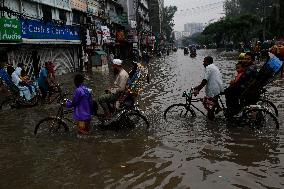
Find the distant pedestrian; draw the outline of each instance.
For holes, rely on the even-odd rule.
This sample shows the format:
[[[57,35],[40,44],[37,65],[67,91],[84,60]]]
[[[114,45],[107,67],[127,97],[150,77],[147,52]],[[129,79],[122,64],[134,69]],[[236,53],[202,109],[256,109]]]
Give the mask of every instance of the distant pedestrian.
[[[114,54],[111,52],[110,51],[109,58],[109,63],[112,64],[114,58]]]
[[[39,76],[38,82],[39,88],[41,92],[42,96],[42,100],[44,101],[48,93],[49,89],[49,80],[48,75],[49,77],[48,66],[49,62],[45,62],[45,64],[40,71]],[[50,95],[49,96],[50,98]]]
[[[83,57],[82,55],[82,60],[84,65],[84,69],[85,71],[89,71],[89,65],[88,64],[89,60],[89,56],[87,52],[84,52]]]
[[[148,65],[150,60],[150,56],[148,52],[147,51],[143,51],[142,58],[143,58],[143,62],[147,65]]]

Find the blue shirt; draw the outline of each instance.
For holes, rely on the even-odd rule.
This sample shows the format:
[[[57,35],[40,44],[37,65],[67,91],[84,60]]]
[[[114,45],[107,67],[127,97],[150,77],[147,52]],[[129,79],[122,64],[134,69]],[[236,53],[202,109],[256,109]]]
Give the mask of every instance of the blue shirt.
[[[0,76],[1,78],[6,84],[7,85],[9,86],[14,85],[9,75],[8,74],[5,69],[1,69],[0,72]]]
[[[279,60],[279,57],[278,59],[275,55],[274,57],[270,58],[268,61],[265,65],[268,69],[274,73],[277,73],[281,70],[283,62]]]
[[[47,68],[43,67],[45,68],[42,68],[39,75],[38,82],[39,87],[43,88],[44,90],[48,91],[48,86],[49,86],[47,81],[46,80],[48,76],[48,72]]]

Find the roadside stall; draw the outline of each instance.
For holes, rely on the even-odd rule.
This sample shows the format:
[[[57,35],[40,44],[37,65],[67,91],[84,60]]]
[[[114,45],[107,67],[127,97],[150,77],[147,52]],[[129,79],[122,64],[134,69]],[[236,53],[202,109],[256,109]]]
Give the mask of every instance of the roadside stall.
[[[92,69],[92,71],[99,71],[108,72],[108,64],[107,53],[101,49],[96,49],[98,50],[95,50],[93,54],[91,56],[89,61],[91,61]]]

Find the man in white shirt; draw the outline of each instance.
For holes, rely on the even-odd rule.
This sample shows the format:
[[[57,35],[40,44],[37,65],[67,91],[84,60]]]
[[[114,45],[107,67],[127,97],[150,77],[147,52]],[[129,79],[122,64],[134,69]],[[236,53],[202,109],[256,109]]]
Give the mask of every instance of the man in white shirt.
[[[98,98],[99,105],[100,104],[104,111],[105,117],[107,118],[111,118],[111,114],[109,108],[109,104],[115,103],[118,98],[121,94],[125,90],[126,86],[129,76],[127,72],[122,68],[122,60],[118,59],[113,59],[113,69],[114,75],[117,75],[116,79],[114,82],[114,86],[104,91],[107,93],[102,95]]]
[[[213,64],[213,58],[209,56],[208,56],[204,58],[203,64],[205,68],[205,72],[204,77],[200,85],[196,86],[194,89],[194,95],[196,96],[203,87],[205,86],[205,95],[203,103],[208,112],[207,117],[208,115],[208,119],[213,120],[214,118],[214,112],[216,108],[219,109],[218,100],[216,97],[218,95],[222,92],[223,92],[223,85],[222,76],[217,66]]]
[[[22,81],[20,78],[21,72],[24,67],[24,64],[23,63],[19,63],[17,66],[17,67],[14,72],[13,71],[11,78],[12,76],[12,82],[19,88],[20,96],[24,97],[27,100],[31,100],[32,96],[32,95],[28,87],[23,85],[21,85]]]

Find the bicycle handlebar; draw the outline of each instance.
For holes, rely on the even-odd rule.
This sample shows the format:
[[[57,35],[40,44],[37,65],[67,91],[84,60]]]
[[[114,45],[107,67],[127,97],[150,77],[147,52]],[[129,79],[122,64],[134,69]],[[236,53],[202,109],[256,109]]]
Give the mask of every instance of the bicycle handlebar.
[[[189,92],[187,94],[187,91],[185,91],[183,92],[182,97],[186,97],[191,98],[194,90],[194,88],[191,88]]]

